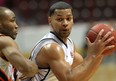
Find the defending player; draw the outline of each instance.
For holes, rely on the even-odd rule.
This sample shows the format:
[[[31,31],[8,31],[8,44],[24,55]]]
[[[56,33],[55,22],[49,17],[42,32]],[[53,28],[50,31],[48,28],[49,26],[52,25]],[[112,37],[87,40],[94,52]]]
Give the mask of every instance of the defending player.
[[[29,60],[23,56],[19,50],[17,45],[15,41],[14,40],[16,37],[18,30],[18,25],[16,23],[16,18],[14,13],[9,9],[4,7],[0,7],[0,81],[14,81],[14,79],[13,74],[14,74],[12,65],[18,70],[25,75],[29,77],[33,76],[34,74],[38,72],[38,70],[37,65]]]

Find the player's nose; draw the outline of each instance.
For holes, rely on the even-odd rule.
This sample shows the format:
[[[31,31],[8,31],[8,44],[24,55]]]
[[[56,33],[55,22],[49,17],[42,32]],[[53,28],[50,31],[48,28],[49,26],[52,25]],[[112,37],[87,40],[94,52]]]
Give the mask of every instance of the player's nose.
[[[68,26],[68,21],[66,20],[65,19],[62,23],[63,26],[66,27]]]

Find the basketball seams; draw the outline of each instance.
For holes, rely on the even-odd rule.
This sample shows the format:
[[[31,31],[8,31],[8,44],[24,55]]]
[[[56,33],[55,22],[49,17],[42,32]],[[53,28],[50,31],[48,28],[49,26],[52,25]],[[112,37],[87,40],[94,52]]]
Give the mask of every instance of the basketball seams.
[[[99,34],[95,31],[96,30],[91,29],[89,30],[91,31],[97,35]]]
[[[98,33],[95,30],[92,29],[89,30],[95,34],[98,35]],[[116,43],[116,40],[112,40],[112,42]],[[111,33],[111,36],[113,36],[113,34]],[[112,31],[111,31],[112,32]],[[102,36],[103,37],[103,36]]]

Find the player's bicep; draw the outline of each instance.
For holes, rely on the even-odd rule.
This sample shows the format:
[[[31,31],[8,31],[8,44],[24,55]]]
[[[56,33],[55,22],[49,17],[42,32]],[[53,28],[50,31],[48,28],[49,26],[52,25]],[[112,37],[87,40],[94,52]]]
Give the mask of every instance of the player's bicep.
[[[9,62],[15,66],[17,67],[15,68],[19,67],[18,68],[22,66],[23,66],[23,62],[25,62],[25,59],[22,55],[18,50],[17,48],[16,50],[16,48],[12,46],[7,46],[9,47],[5,47],[5,48],[1,50],[4,55]]]
[[[28,76],[33,76],[33,73],[34,75],[37,69],[37,66],[32,62],[22,55],[22,53],[20,52],[16,43],[12,38],[8,37],[4,37],[1,39],[0,37],[0,43],[2,42],[5,44],[0,44],[1,48],[0,50],[2,55],[3,54],[8,61],[18,70],[24,74]]]
[[[45,50],[46,52],[47,50],[46,54],[47,52],[46,57],[47,61],[51,69],[55,75],[58,79],[60,81],[66,81],[68,73],[71,71],[71,67],[68,62],[65,61],[64,53],[63,49],[59,46],[55,44],[51,44],[53,45],[46,45]]]
[[[9,47],[14,47],[18,49],[18,48],[15,41],[11,38],[7,36],[3,36],[1,37],[0,38],[0,52],[1,50],[0,57],[1,57],[6,60],[7,60],[6,57],[9,53],[8,52],[4,53],[2,52],[3,48],[5,52],[5,49],[7,52],[6,48]]]
[[[57,61],[53,61],[50,65],[50,67],[53,72],[58,79],[60,81],[67,81],[68,76],[71,72],[71,67],[68,62],[67,64],[65,61],[61,60],[55,60]]]
[[[1,37],[0,40],[0,49],[2,54],[8,59],[14,57],[14,55],[12,54],[20,54],[20,51],[19,53],[18,48],[16,42],[11,38],[7,36],[3,37]],[[15,59],[16,58],[14,58],[14,59]]]
[[[34,64],[21,54],[19,50],[11,46],[5,48],[2,50],[2,54],[3,52],[5,56],[10,63],[18,70],[22,73],[27,76],[32,76],[34,71],[36,67],[33,66],[36,66],[31,64]],[[35,73],[34,72],[34,74],[35,74]]]

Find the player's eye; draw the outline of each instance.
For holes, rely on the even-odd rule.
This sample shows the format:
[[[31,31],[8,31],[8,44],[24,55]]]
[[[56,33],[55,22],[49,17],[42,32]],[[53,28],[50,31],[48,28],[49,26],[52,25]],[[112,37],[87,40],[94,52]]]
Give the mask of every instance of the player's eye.
[[[15,22],[17,20],[13,18],[14,19],[10,19],[10,22]]]
[[[71,21],[71,18],[67,18],[66,20]]]
[[[60,22],[64,20],[62,18],[58,18],[58,19],[56,20]]]

